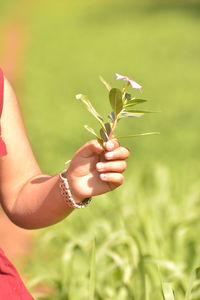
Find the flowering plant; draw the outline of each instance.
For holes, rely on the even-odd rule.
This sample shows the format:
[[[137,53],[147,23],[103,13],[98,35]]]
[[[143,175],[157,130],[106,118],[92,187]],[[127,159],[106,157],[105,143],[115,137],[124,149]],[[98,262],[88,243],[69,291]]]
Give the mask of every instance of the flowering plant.
[[[121,90],[117,88],[111,88],[108,82],[106,82],[101,76],[100,79],[105,86],[109,92],[109,99],[112,110],[108,116],[108,122],[105,122],[102,117],[95,109],[92,105],[86,95],[80,94],[76,95],[76,99],[82,101],[86,106],[89,112],[96,118],[100,125],[100,130],[98,135],[94,129],[86,125],[84,127],[97,138],[98,142],[102,145],[109,140],[113,138],[121,139],[122,138],[129,138],[147,135],[154,134],[159,134],[156,132],[150,132],[125,136],[121,136],[115,137],[114,132],[119,121],[124,118],[131,117],[140,117],[147,113],[152,113],[155,111],[142,110],[134,109],[135,105],[142,104],[148,100],[140,99],[134,97],[129,93],[127,92],[130,85],[134,89],[141,90],[142,86],[141,86],[129,77],[123,76],[119,74],[115,74],[117,80],[122,79],[120,80],[126,81]]]

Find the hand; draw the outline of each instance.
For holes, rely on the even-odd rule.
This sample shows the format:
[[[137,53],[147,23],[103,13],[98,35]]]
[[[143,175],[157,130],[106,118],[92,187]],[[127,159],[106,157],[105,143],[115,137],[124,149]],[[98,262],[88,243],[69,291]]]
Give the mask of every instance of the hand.
[[[71,162],[66,175],[68,179],[71,191],[74,198],[77,203],[82,201],[83,199],[102,194],[112,190],[116,188],[122,184],[124,180],[124,176],[122,174],[125,170],[127,165],[125,161],[130,155],[129,151],[125,147],[120,147],[118,141],[113,139],[109,141],[105,144],[105,149],[95,140],[90,141],[83,145],[75,154]]]

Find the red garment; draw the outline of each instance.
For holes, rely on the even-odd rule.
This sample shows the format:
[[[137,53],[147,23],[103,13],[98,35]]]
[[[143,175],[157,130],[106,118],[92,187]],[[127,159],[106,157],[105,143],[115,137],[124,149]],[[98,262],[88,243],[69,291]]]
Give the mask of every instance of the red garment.
[[[34,298],[30,295],[15,268],[11,263],[6,257],[2,249],[0,249],[0,299],[3,300],[34,300]]]
[[[0,119],[1,117],[3,106],[3,100],[4,84],[4,79],[3,72],[0,68]],[[6,147],[6,146],[1,136],[1,126],[0,128],[0,157],[3,156],[7,154]]]
[[[17,271],[10,261],[7,258],[4,254],[3,250],[1,248],[0,250],[0,300],[34,300],[34,298],[30,295],[20,277]],[[3,97],[4,79],[2,70],[0,68],[0,118],[1,116],[3,105]],[[0,156],[6,155],[6,146],[0,135]]]

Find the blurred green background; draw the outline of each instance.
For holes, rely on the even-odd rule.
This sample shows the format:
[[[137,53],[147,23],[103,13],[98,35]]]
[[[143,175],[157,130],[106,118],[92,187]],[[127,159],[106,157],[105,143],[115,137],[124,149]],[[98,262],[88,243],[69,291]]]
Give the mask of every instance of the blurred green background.
[[[62,166],[63,158],[71,157],[75,149],[91,137],[80,127],[87,122],[92,125],[96,123],[85,110],[83,106],[74,100],[77,93],[85,93],[90,97],[96,107],[105,115],[109,109],[107,93],[97,77],[102,74],[113,86],[120,86],[120,82],[115,82],[114,73],[124,74],[133,78],[143,86],[143,97],[149,100],[146,107],[161,111],[161,113],[130,121],[125,123],[121,122],[119,131],[129,133],[135,133],[149,130],[162,132],[160,136],[144,138],[124,142],[134,153],[133,161],[145,164],[151,162],[160,162],[173,165],[199,165],[198,155],[200,148],[197,140],[199,116],[198,112],[199,102],[198,92],[199,72],[199,54],[200,42],[198,38],[199,26],[199,4],[191,1],[180,2],[154,1],[109,1],[78,1],[39,1],[33,4],[27,15],[25,10],[19,9],[19,2],[9,1],[1,4],[4,9],[0,12],[8,17],[11,10],[20,23],[24,22],[27,28],[28,41],[23,59],[24,65],[19,67],[23,69],[22,79],[23,83],[18,87],[30,138],[37,156],[43,167],[49,171],[53,171]],[[51,160],[55,161],[52,166]]]
[[[113,231],[119,217],[126,223],[128,216],[122,212],[134,210],[129,226],[144,233],[152,226],[152,218],[156,218],[161,235],[165,236],[173,222],[181,224],[188,216],[188,201],[194,200],[195,205],[190,211],[193,219],[193,212],[198,221],[199,206],[198,208],[199,192],[198,186],[200,171],[200,143],[198,139],[200,120],[199,88],[200,74],[200,39],[198,38],[200,30],[200,1],[147,1],[121,0],[99,1],[95,0],[57,1],[21,1],[1,0],[0,7],[0,38],[2,46],[0,52],[0,65],[5,66],[5,71],[15,87],[22,109],[28,134],[37,158],[44,172],[54,174],[64,168],[64,161],[69,160],[77,149],[91,137],[83,127],[84,123],[97,128],[95,121],[80,103],[75,100],[75,94],[80,93],[88,95],[95,107],[105,116],[110,110],[107,93],[98,78],[100,74],[114,87],[121,87],[120,82],[114,80],[114,73],[126,75],[134,79],[143,86],[142,97],[149,100],[144,108],[162,112],[120,122],[118,133],[132,134],[149,131],[160,131],[160,135],[128,140],[123,140],[123,144],[130,149],[132,153],[126,175],[127,180],[120,190],[98,198],[103,201],[95,201],[89,212],[77,213],[64,222],[49,229],[59,235],[66,224],[77,229],[77,235],[89,228],[86,219],[90,218],[92,224],[101,219]],[[5,63],[6,52],[5,41],[11,24],[20,24],[23,34],[20,41],[24,43],[20,58],[15,60],[16,65],[12,70],[7,59]],[[129,294],[122,294],[121,299],[162,299],[158,297]],[[184,266],[184,276],[189,276],[193,264],[184,256],[181,262]],[[168,247],[173,253],[162,256],[167,260],[173,259],[174,251],[183,251],[172,247],[170,234]],[[149,199],[153,201],[155,193],[160,193],[158,199],[152,204],[156,210],[155,215],[150,214]],[[80,298],[76,295],[77,299],[118,299],[116,295],[112,298],[109,293],[95,298]],[[145,251],[158,258],[160,251],[151,249],[148,242]],[[76,299],[63,291],[63,297],[53,296],[47,299]],[[187,289],[182,282],[177,289],[182,298]],[[112,201],[119,198],[116,203],[123,211],[117,211]],[[192,241],[194,248],[199,244],[193,231],[194,237]],[[187,257],[198,253],[188,248]],[[139,204],[137,208],[137,192],[134,188],[141,192],[139,196]],[[137,227],[135,223],[142,224],[144,218],[144,229]],[[41,229],[41,242],[46,232]],[[164,219],[169,226],[162,228]],[[156,232],[150,236],[150,241],[155,238]],[[184,237],[184,242],[188,244],[188,237]],[[103,243],[97,239],[97,247]],[[9,55],[13,57],[14,47]],[[113,204],[108,204],[108,197]],[[89,230],[88,235],[94,236]],[[131,229],[126,232],[131,235]],[[76,224],[80,219],[81,225]],[[162,212],[158,209],[162,206]],[[134,218],[138,215],[138,221]]]

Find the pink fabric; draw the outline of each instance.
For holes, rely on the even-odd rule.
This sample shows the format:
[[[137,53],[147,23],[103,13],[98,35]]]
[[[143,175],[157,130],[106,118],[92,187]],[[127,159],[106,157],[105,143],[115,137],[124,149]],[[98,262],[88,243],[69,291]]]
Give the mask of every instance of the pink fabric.
[[[15,268],[7,258],[4,253],[2,249],[0,249],[0,299],[3,300],[34,300],[34,298],[30,295]]]
[[[0,119],[1,117],[1,116],[3,108],[3,100],[4,84],[4,79],[3,72],[0,68]],[[6,147],[6,146],[1,136],[1,126],[0,128],[0,157],[5,155],[7,154]]]

